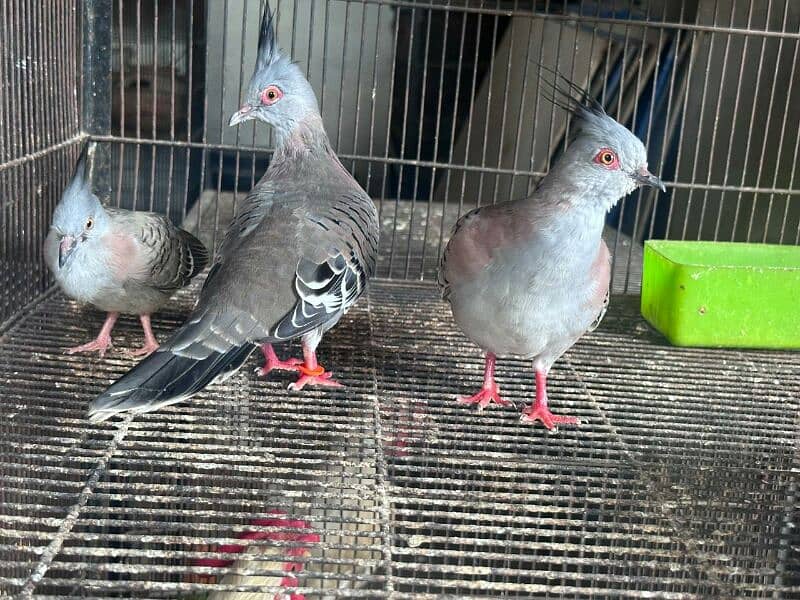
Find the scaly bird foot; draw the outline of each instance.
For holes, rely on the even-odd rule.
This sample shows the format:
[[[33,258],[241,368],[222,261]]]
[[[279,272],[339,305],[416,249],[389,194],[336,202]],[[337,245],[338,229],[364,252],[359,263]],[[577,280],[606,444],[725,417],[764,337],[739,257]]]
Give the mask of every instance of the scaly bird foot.
[[[267,359],[263,367],[254,369],[258,376],[267,376],[272,370],[289,371],[298,371],[303,362],[301,359],[294,358],[290,358],[284,361],[279,359],[273,360]]]
[[[112,346],[112,340],[110,336],[104,336],[100,335],[94,340],[85,344],[66,349],[65,353],[70,355],[78,353],[90,352],[97,351],[100,357],[103,357],[108,349]]]
[[[464,404],[477,404],[480,411],[492,403],[494,403],[500,406],[506,406],[510,405],[510,402],[502,399],[499,393],[499,388],[496,384],[488,388],[482,388],[479,392],[472,396],[466,397],[457,397],[457,402]]]
[[[126,356],[133,358],[136,357],[144,357],[148,356],[154,352],[159,348],[159,344],[147,342],[140,348],[133,350],[129,350],[125,351]]]
[[[302,374],[300,378],[295,382],[289,385],[288,389],[297,391],[302,390],[305,385],[317,385],[335,387],[343,387],[342,384],[332,379],[332,372],[326,372],[320,364],[314,369],[309,369],[301,365],[297,368]]]
[[[521,417],[521,421],[528,423],[535,423],[537,420],[542,422],[548,430],[554,430],[559,424],[572,425],[580,425],[580,420],[575,417],[556,415],[551,412],[546,404],[541,403],[539,404],[535,403],[530,407],[523,410]]]

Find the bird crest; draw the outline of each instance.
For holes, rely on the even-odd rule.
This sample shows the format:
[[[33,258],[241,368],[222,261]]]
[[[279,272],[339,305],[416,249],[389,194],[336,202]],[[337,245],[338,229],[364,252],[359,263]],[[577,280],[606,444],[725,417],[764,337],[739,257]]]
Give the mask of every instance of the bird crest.
[[[543,79],[542,82],[546,85],[545,98],[553,104],[567,111],[582,120],[591,120],[591,117],[602,117],[609,118],[600,102],[591,96],[586,88],[582,87],[558,71],[543,64],[539,63],[539,67],[553,75],[553,81]]]
[[[279,52],[277,46],[274,25],[274,14],[270,7],[269,2],[267,2],[261,19],[256,70],[259,71],[265,68],[278,58]]]

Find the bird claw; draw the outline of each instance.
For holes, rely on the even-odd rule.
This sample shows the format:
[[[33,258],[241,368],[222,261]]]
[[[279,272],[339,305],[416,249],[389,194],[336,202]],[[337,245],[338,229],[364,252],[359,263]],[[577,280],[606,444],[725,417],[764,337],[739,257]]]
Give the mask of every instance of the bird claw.
[[[553,414],[549,409],[546,404],[539,404],[535,403],[530,407],[523,410],[520,420],[527,423],[535,423],[537,420],[542,422],[547,429],[552,431],[556,429],[559,424],[570,425],[580,425],[580,420],[576,417],[563,416]]]
[[[159,348],[159,343],[145,343],[145,345],[140,348],[133,350],[129,350],[125,351],[125,355],[131,358],[142,357],[148,356],[154,352]]]
[[[112,340],[110,336],[105,337],[103,336],[99,336],[94,340],[82,345],[66,349],[65,353],[70,355],[78,353],[90,352],[97,351],[100,358],[103,358],[108,348],[112,347]]]
[[[487,388],[482,388],[479,392],[472,396],[466,397],[457,397],[457,401],[462,404],[478,404],[478,409],[482,410],[492,403],[502,406],[507,406],[512,403],[501,398],[498,386],[494,385],[493,387]]]
[[[342,384],[332,379],[332,372],[327,372],[323,371],[317,374],[310,372],[305,372],[302,368],[298,368],[303,373],[297,381],[289,385],[288,389],[296,391],[302,390],[305,385],[317,385],[333,387],[343,387]]]
[[[289,371],[298,371],[303,362],[301,359],[294,358],[290,358],[286,360],[267,360],[263,367],[259,367],[254,370],[258,375],[264,377],[274,370]]]

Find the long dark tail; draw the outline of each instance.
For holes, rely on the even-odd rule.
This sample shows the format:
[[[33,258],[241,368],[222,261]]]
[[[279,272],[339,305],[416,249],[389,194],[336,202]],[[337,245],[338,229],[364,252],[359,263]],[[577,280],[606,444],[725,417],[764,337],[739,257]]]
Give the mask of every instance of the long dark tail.
[[[240,368],[255,348],[253,344],[248,343],[242,346],[235,347],[223,352],[212,352],[208,357],[201,359],[186,357],[174,353],[168,349],[159,350],[148,357],[112,385],[92,402],[89,408],[89,419],[94,422],[99,422],[121,412],[130,411],[138,413],[149,412],[191,397],[213,382],[225,379]]]

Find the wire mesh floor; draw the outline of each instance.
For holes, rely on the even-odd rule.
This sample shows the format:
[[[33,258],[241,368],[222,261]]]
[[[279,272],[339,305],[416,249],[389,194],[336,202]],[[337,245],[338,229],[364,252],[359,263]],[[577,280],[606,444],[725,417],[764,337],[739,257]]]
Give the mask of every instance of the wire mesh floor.
[[[293,586],[307,598],[620,597],[702,598],[717,597],[800,597],[800,539],[797,496],[800,354],[671,348],[641,321],[635,297],[615,296],[603,325],[569,352],[552,371],[551,402],[557,411],[581,417],[583,425],[553,433],[521,423],[513,407],[478,411],[452,401],[480,386],[480,353],[456,331],[433,285],[382,281],[374,284],[368,295],[321,344],[321,362],[334,369],[346,388],[289,392],[289,375],[260,379],[250,367],[190,401],[152,414],[94,426],[84,418],[88,400],[134,363],[118,350],[141,342],[138,322],[125,317],[115,332],[116,347],[105,359],[63,355],[60,350],[95,335],[103,315],[81,309],[55,292],[47,296],[0,339],[0,499],[0,593],[36,597],[273,599]],[[499,364],[499,386],[520,406],[533,396],[533,379],[524,360],[504,359]],[[193,296],[186,291],[153,321],[161,338],[185,317]],[[197,562],[205,558],[229,559],[213,566]]]

